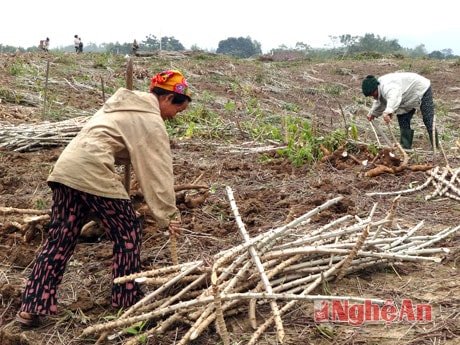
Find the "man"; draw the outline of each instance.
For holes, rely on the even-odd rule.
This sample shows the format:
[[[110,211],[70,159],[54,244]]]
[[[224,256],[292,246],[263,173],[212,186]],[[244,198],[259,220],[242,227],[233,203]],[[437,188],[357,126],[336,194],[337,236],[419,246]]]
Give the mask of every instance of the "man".
[[[53,200],[47,240],[35,262],[25,287],[21,306],[15,320],[25,326],[34,327],[39,326],[39,316],[57,314],[57,289],[63,277],[66,265],[73,253],[87,215],[92,212],[100,219],[113,246],[113,259],[112,274],[113,278],[139,272],[141,268],[140,256],[142,232],[141,226],[129,194],[115,172],[115,163],[130,163],[139,182],[146,202],[153,213],[159,229],[168,229],[171,234],[179,232],[181,216],[176,206],[172,159],[169,140],[164,121],[172,119],[187,108],[191,100],[189,87],[183,75],[177,69],[159,73],[151,79],[150,92],[131,91],[121,87],[86,124],[61,154],[47,180],[53,192]],[[136,303],[143,295],[137,283],[113,284],[111,302],[114,308],[126,308]]]
[[[132,50],[134,55],[136,54],[139,47],[139,46],[136,39],[135,38],[132,44]]]
[[[78,37],[79,43],[78,51],[79,53],[83,53],[83,43],[81,37]]]
[[[50,40],[47,36],[46,40],[41,40],[40,43],[40,47],[43,51],[48,52]]]
[[[369,74],[362,82],[362,92],[367,97],[373,97],[374,101],[367,117],[369,121],[383,114],[384,121],[389,123],[394,113],[397,115],[400,131],[400,144],[405,149],[411,149],[414,135],[414,131],[411,127],[411,120],[413,115],[418,108],[421,112],[423,121],[428,132],[431,144],[433,147],[433,129],[434,107],[431,84],[430,80],[422,76],[415,73],[405,72],[399,73],[390,73],[377,78]],[[438,146],[437,130],[435,136],[436,146]]]

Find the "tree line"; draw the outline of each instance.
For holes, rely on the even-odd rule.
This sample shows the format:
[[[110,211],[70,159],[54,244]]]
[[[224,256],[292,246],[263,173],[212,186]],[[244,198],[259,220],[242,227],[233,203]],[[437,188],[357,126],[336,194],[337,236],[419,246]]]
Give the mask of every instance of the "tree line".
[[[363,36],[354,36],[347,34],[336,36],[329,36],[331,43],[327,48],[313,48],[305,42],[297,42],[294,48],[283,45],[271,50],[269,54],[273,54],[280,51],[295,51],[307,57],[320,57],[324,58],[351,57],[364,54],[399,54],[410,57],[426,57],[436,59],[453,59],[458,58],[449,47],[440,51],[427,52],[424,44],[417,45],[414,49],[402,47],[396,39],[388,39],[372,33],[367,33]],[[261,43],[249,37],[230,37],[219,42],[216,50],[209,52],[228,55],[238,58],[248,58],[253,56],[262,55]],[[180,41],[173,37],[164,36],[159,38],[151,34],[139,43],[138,51],[149,52],[159,50],[181,51],[186,49]],[[90,43],[86,45],[85,52],[93,52],[119,54],[132,54],[132,42],[117,43],[103,43],[98,45]],[[38,46],[26,48],[9,46],[0,44],[0,52],[9,53],[18,52],[34,52],[42,50]],[[74,52],[74,46],[70,45],[53,49],[51,50],[66,52]],[[195,45],[189,50],[204,50]]]

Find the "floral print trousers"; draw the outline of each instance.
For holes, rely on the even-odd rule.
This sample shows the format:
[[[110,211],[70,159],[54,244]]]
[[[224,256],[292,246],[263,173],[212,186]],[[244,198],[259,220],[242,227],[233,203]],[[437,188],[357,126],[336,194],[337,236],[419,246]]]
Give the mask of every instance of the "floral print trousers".
[[[36,314],[57,314],[57,302],[56,295],[58,287],[62,280],[67,263],[73,253],[82,228],[91,210],[102,222],[107,234],[113,244],[113,257],[112,278],[139,272],[141,267],[140,260],[140,254],[142,230],[131,200],[106,198],[82,192],[57,183],[50,183],[53,193],[53,203],[48,237],[33,266],[32,271],[25,287],[20,311]],[[118,308],[131,306],[144,296],[137,283],[132,282],[121,284],[113,284],[111,302],[114,307]]]

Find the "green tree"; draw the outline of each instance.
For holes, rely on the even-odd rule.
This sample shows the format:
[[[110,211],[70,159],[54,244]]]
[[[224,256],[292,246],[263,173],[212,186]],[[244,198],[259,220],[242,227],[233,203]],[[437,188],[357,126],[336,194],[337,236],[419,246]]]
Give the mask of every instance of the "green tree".
[[[356,43],[350,46],[350,51],[357,52],[369,51],[373,51],[383,53],[389,53],[399,51],[403,49],[397,40],[387,40],[385,37],[381,38],[378,34],[377,36],[372,33],[366,33],[365,36],[359,38]]]
[[[233,56],[239,58],[247,58],[256,55],[261,54],[262,52],[260,43],[256,41],[252,41],[249,36],[246,38],[241,37],[237,38],[231,37],[226,39],[219,42],[218,47],[215,53],[228,55]]]
[[[295,49],[307,53],[312,50],[312,47],[309,45],[305,43],[301,42],[297,42],[295,46]]]
[[[148,51],[159,50],[160,48],[160,41],[155,35],[149,34],[150,35],[146,36],[145,40],[140,43],[143,45],[145,50]]]
[[[436,59],[440,60],[444,59],[444,54],[440,51],[432,51],[429,55],[428,53],[428,57],[432,59]]]
[[[339,38],[340,42],[343,46],[345,48],[344,53],[345,55],[349,53],[350,52],[350,48],[354,45],[359,41],[359,36],[352,36],[349,34],[344,34],[346,35],[341,35]]]
[[[427,52],[424,44],[421,44],[417,46],[410,52],[410,56],[413,57],[422,57],[427,55]]]
[[[151,34],[147,36],[145,40],[141,42],[143,46],[142,49],[147,51],[162,50],[174,51],[185,50],[185,49],[181,42],[174,38],[175,37],[170,37],[164,36],[159,39],[154,35]]]
[[[455,58],[455,55],[452,49],[448,48],[442,50],[441,51],[446,59],[450,59]]]
[[[105,52],[115,54],[127,54],[131,53],[132,48],[130,43],[121,43],[117,42],[115,43],[108,43],[103,45],[102,49],[99,47],[94,45],[92,46],[88,45],[86,51],[97,52]]]
[[[21,52],[25,52],[26,50],[22,47],[17,47],[6,45],[0,44],[0,53],[13,53],[17,51]]]
[[[163,36],[161,39],[161,48],[162,50],[177,51],[185,50],[184,46],[176,39],[173,37],[169,37]]]

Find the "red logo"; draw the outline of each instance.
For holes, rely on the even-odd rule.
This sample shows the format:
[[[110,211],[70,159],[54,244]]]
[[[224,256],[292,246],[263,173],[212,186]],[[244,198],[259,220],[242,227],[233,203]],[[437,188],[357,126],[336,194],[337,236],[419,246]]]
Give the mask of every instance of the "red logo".
[[[415,304],[409,299],[401,300],[401,305],[396,305],[393,300],[388,300],[383,304],[377,304],[368,299],[362,303],[352,303],[347,300],[318,300],[314,301],[314,320],[317,322],[343,322],[355,326],[359,326],[365,323],[379,323],[384,322],[388,324],[395,322],[411,322],[411,323],[432,321],[432,309],[430,304]]]

